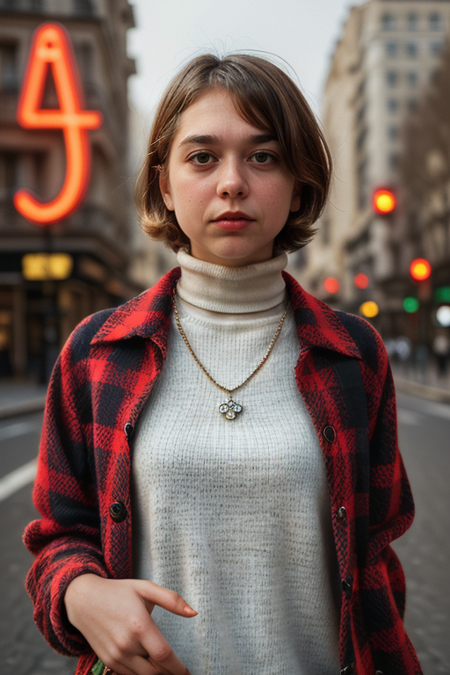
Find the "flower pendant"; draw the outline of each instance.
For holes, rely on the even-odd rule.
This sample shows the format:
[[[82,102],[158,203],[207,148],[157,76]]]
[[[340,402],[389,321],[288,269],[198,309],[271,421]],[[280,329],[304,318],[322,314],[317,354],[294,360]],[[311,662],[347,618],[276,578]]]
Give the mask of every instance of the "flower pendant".
[[[228,420],[233,420],[236,418],[237,414],[241,413],[243,408],[242,405],[236,402],[231,398],[227,401],[223,401],[219,407],[219,412]]]

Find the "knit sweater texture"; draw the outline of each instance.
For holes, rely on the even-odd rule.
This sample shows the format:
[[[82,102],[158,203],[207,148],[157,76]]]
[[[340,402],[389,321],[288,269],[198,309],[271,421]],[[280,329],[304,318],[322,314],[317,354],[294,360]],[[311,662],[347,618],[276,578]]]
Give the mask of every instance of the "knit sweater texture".
[[[293,314],[289,309],[281,334],[266,364],[247,385],[235,392],[234,399],[244,407],[233,421],[226,420],[217,409],[226,395],[211,383],[192,358],[172,319],[168,355],[160,376],[141,415],[134,438],[133,459],[134,575],[177,591],[199,613],[194,619],[181,618],[156,606],[152,618],[192,675],[335,675],[339,670],[338,647],[340,586],[332,537],[329,499],[324,462],[317,436],[295,381],[294,369],[300,352]],[[263,263],[235,269],[204,263],[181,251],[177,258],[183,272],[176,293],[181,322],[192,347],[204,367],[223,387],[232,388],[241,383],[262,360],[288,302],[281,273],[286,263],[285,254]]]

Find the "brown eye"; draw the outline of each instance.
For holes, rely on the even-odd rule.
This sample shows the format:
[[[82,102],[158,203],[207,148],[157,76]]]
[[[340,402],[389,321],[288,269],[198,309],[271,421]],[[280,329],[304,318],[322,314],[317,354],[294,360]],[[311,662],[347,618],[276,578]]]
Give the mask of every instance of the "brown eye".
[[[208,164],[212,158],[211,154],[209,153],[204,152],[200,152],[190,158],[190,161],[193,161],[194,163],[201,164]]]
[[[265,164],[263,163],[268,163],[274,159],[274,157],[270,154],[266,152],[257,152],[251,157],[253,157],[255,162],[258,163]]]

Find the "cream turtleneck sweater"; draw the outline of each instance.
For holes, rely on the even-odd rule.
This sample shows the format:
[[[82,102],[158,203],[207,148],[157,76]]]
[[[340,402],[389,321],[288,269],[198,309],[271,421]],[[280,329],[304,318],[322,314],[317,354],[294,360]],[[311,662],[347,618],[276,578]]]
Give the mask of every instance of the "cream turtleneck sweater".
[[[315,431],[296,384],[294,370],[300,351],[293,313],[289,310],[278,341],[265,365],[250,382],[233,395],[244,408],[232,422],[225,419],[217,408],[226,396],[210,382],[192,358],[172,319],[168,355],[160,376],[141,415],[134,438],[133,459],[134,575],[177,591],[199,614],[193,619],[181,618],[156,606],[152,617],[192,675],[334,675],[339,672],[338,643],[340,586],[332,537],[330,507],[323,457]],[[204,263],[181,251],[177,257],[183,273],[177,287],[177,303],[183,328],[196,355],[214,379],[231,389],[246,379],[265,354],[288,302],[281,272],[287,263],[285,254],[266,262],[236,269]]]

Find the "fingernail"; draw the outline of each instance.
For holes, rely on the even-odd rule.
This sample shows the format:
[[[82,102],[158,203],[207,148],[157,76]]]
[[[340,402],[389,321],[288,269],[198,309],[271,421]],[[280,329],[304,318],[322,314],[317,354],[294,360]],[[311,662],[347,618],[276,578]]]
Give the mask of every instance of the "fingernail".
[[[198,614],[199,613],[190,607],[191,606],[185,605],[184,612],[186,614],[190,616],[194,616]]]

